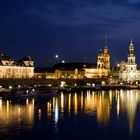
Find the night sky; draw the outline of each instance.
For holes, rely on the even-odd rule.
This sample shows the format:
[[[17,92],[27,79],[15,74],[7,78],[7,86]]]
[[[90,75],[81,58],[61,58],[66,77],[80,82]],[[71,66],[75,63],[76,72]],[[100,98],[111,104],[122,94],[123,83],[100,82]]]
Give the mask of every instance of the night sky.
[[[97,53],[99,49],[103,47],[104,43],[104,36],[107,35],[108,37],[109,50],[111,54],[111,61],[112,65],[117,64],[121,59],[125,60],[127,56],[130,39],[132,36],[135,47],[136,60],[140,68],[140,4],[140,0],[0,0],[0,51],[6,53],[13,58],[18,59],[26,55],[30,55],[35,61],[36,66],[47,66],[54,63],[58,62],[63,59],[67,62],[73,62],[71,61],[82,62],[84,61],[89,62],[96,62]],[[55,53],[59,55],[59,60],[56,60],[54,57]]]

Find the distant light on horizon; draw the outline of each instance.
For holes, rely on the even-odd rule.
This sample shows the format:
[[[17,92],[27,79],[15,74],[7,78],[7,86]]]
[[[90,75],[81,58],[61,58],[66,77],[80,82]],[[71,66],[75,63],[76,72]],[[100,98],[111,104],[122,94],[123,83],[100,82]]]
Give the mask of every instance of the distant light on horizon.
[[[59,58],[59,55],[55,55],[55,58]]]
[[[65,63],[65,60],[62,60],[62,63]]]

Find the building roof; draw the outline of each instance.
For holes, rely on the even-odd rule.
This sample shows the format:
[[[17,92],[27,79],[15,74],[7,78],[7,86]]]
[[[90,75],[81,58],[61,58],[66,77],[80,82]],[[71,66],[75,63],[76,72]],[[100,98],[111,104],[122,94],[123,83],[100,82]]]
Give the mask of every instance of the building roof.
[[[30,56],[24,56],[24,57],[16,62],[17,65],[22,66],[26,66],[25,60],[26,61],[32,62],[30,61],[34,62],[33,61]],[[28,65],[29,66],[33,66],[30,62]]]
[[[23,58],[18,61],[33,61],[30,56],[24,56]]]
[[[58,63],[53,66],[52,69],[55,69],[56,71],[56,69],[65,71],[66,70],[70,70],[74,71],[75,69],[82,70],[84,68],[93,68],[97,67],[97,65],[92,63],[77,63],[71,62],[69,63]]]
[[[0,54],[0,60],[4,60],[9,61],[14,59],[11,59],[8,55],[1,53]]]
[[[37,73],[47,73],[45,72],[49,73],[53,73],[54,71],[53,72],[52,68],[40,67],[35,67],[34,72]]]

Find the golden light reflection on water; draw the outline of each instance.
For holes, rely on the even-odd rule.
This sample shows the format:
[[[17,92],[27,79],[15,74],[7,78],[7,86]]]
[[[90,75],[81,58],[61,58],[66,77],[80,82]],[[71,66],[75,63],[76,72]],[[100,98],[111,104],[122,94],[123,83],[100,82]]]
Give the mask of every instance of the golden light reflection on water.
[[[65,111],[64,110],[64,95],[65,94],[61,93],[61,112]]]
[[[76,116],[80,111],[81,111],[90,116],[96,117],[99,125],[103,125],[106,127],[108,124],[110,120],[111,111],[112,109],[116,110],[116,114],[113,118],[120,119],[120,114],[127,114],[125,122],[126,121],[128,121],[130,133],[132,133],[132,132],[134,125],[135,117],[137,106],[140,100],[140,95],[138,90],[125,91],[123,90],[117,91],[119,90],[113,91],[109,90],[111,91],[98,91],[100,92],[94,91],[90,91],[78,93],[73,93],[67,94],[61,93],[60,98],[58,95],[57,100],[58,98],[57,106],[57,110],[55,107],[54,113],[58,115],[55,116],[55,120],[59,120],[59,112],[58,108],[59,106],[62,114],[66,112],[70,115],[71,115],[73,111]],[[48,108],[48,112],[49,114],[49,110]]]
[[[76,115],[78,110],[77,103],[78,105],[77,98],[77,93],[75,93],[74,102],[74,111]]]
[[[129,126],[130,133],[132,133],[135,121],[135,118],[137,107],[140,102],[140,95],[138,90],[132,90],[124,92],[123,92],[120,97],[121,106],[122,108],[122,112],[126,112],[127,113],[127,117]]]
[[[81,92],[81,109],[83,109],[83,92]]]
[[[106,126],[109,120],[110,114],[110,101],[108,97],[103,94],[105,93],[101,94],[98,96],[100,97],[96,96],[96,101],[95,105],[96,103],[95,110],[97,110],[97,120],[99,124],[103,124],[102,123]]]
[[[71,94],[69,94],[69,98],[68,101],[69,99],[68,104],[68,111],[70,115],[71,107]]]
[[[32,99],[29,103],[28,99],[26,100],[26,104],[23,105],[19,104],[15,104],[8,100],[6,101],[2,101],[2,99],[0,99],[0,124],[5,124],[5,123],[9,126],[14,125],[12,124],[16,125],[20,124],[21,121],[21,119],[25,126],[26,124],[28,128],[31,128],[33,123],[34,115],[34,104]]]
[[[69,116],[73,115],[75,116],[79,116],[84,114],[91,117],[96,118],[98,125],[101,126],[107,127],[108,126],[111,119],[112,111],[116,113],[113,113],[113,118],[114,118],[118,121],[125,118],[125,120],[122,120],[128,122],[129,128],[130,133],[132,133],[134,127],[137,107],[140,102],[140,91],[136,90],[132,90],[126,91],[122,90],[118,91],[117,90],[115,91],[92,91],[82,92],[70,93],[66,94],[62,93],[56,97],[54,97],[48,101],[42,102],[38,104],[36,104],[35,99],[26,99],[24,104],[16,103],[14,103],[8,100],[2,100],[0,97],[0,124],[6,124],[10,127],[14,124],[20,124],[21,122],[25,125],[27,125],[27,127],[32,128],[32,127],[34,123],[34,118],[37,115],[39,121],[41,122],[42,118],[46,113],[45,119],[48,119],[49,121],[53,120],[54,122],[55,128],[58,128],[58,123],[60,119],[61,117],[61,119],[65,116]],[[122,119],[122,116],[126,116],[124,117]]]
[[[117,96],[117,116],[119,119],[120,107],[120,99],[118,94]]]
[[[0,112],[2,109],[2,99],[0,99]]]

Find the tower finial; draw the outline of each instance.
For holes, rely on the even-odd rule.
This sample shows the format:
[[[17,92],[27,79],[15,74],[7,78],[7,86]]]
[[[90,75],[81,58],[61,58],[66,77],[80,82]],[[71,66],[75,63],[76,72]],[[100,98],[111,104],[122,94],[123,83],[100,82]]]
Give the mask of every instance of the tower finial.
[[[107,45],[107,39],[108,39],[107,35],[105,35],[105,45]]]
[[[131,36],[130,45],[133,45],[133,40]]]
[[[134,54],[134,47],[132,37],[131,38],[131,39],[129,47],[129,52],[130,54]]]
[[[133,40],[131,36],[131,44],[133,44]]]

